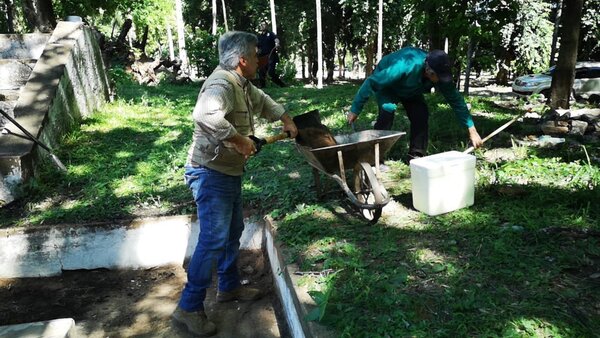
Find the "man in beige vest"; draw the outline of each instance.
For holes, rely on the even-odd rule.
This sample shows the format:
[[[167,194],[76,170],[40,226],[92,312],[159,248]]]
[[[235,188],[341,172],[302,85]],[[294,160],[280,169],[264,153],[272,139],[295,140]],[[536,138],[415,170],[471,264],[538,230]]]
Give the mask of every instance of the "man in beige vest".
[[[283,106],[275,102],[261,90],[257,88],[249,81],[255,77],[258,66],[256,35],[244,32],[233,31],[225,34],[219,40],[219,65],[203,84],[193,112],[194,126],[193,141],[188,154],[185,176],[186,183],[190,189],[196,202],[200,229],[197,245],[188,266],[187,281],[177,308],[172,316],[174,321],[196,335],[209,336],[217,333],[216,325],[206,317],[203,304],[207,288],[211,286],[213,262],[217,262],[218,283],[217,290],[217,301],[222,302],[235,300],[250,301],[261,297],[260,290],[241,286],[236,265],[239,252],[239,242],[244,226],[242,212],[241,182],[245,163],[256,151],[255,144],[248,136],[254,135],[254,119],[259,116],[272,121],[282,120],[284,129],[294,138],[297,134],[297,128]]]

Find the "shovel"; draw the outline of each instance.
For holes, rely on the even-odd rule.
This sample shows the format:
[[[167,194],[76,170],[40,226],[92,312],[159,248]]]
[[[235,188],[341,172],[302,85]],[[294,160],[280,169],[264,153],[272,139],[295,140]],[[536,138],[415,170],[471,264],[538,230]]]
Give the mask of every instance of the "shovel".
[[[47,151],[50,155],[51,159],[57,168],[64,172],[67,172],[67,170],[63,163],[59,159],[56,155],[52,153],[51,149],[40,141],[30,133],[13,118],[4,111],[5,110],[0,109],[0,113],[18,128],[26,135],[28,139],[32,141]],[[22,135],[15,134],[8,129],[4,128],[8,133],[16,136],[20,136]]]
[[[525,111],[506,123],[495,130],[484,138],[482,139],[482,143],[483,143],[499,133],[500,132],[505,129],[513,123],[518,119],[522,117],[525,113],[529,112],[530,111]],[[465,154],[471,153],[475,148],[472,146],[463,151],[464,155]]]

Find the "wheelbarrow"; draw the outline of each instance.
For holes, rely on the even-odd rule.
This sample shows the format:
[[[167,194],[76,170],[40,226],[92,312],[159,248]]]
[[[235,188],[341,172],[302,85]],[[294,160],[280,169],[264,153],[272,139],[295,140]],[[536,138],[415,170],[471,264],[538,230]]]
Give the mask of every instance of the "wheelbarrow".
[[[407,133],[403,132],[380,130],[365,130],[348,134],[334,136],[337,145],[316,148],[312,148],[296,143],[296,148],[313,168],[313,175],[318,196],[322,196],[322,192],[319,172],[323,173],[331,178],[339,184],[348,198],[366,220],[375,224],[381,216],[383,207],[389,202],[390,198],[380,179],[381,175],[379,168],[381,158],[386,154],[400,137]],[[320,118],[316,110],[294,117],[294,121],[299,129],[320,124]],[[349,186],[346,180],[346,170],[352,170],[352,186]]]

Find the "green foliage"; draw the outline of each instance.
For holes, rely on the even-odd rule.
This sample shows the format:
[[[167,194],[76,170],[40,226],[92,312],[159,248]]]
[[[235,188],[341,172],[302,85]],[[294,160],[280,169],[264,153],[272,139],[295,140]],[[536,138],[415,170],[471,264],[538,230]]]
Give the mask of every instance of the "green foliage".
[[[322,280],[319,283],[321,290],[313,290],[309,291],[309,294],[315,302],[317,306],[312,311],[308,313],[305,319],[309,321],[320,321],[323,319],[331,294],[334,289],[336,272],[327,276]]]
[[[196,67],[198,75],[206,77],[210,75],[215,68],[219,64],[218,53],[218,36],[214,36],[205,30],[196,29],[194,34],[186,36],[186,47],[190,61],[190,64]]]
[[[114,86],[120,87],[132,85],[135,83],[135,80],[131,74],[126,72],[124,68],[120,67],[114,67],[108,70],[109,79]]]
[[[600,169],[597,162],[600,144],[589,141],[584,147],[567,145],[545,149],[512,146],[510,138],[499,135],[485,144],[490,148],[514,149],[523,156],[507,161],[487,162],[482,151],[477,151],[475,205],[432,218],[411,208],[410,167],[388,158],[389,171],[381,179],[394,201],[386,206],[383,217],[377,225],[367,225],[348,204],[337,183],[321,174],[324,191],[334,191],[318,201],[311,168],[289,140],[269,144],[249,161],[243,183],[245,207],[258,214],[269,214],[276,218],[276,233],[288,259],[305,272],[331,272],[306,280],[317,305],[309,317],[337,331],[340,337],[593,337],[600,327],[595,305],[600,301],[595,273],[600,262],[600,241],[595,234],[600,230],[600,210],[595,206],[600,197]],[[111,70],[119,98],[83,122],[82,127],[66,136],[56,153],[69,169],[65,175],[48,166],[27,187],[30,199],[9,209],[0,209],[0,226],[75,223],[153,215],[194,214],[195,205],[181,178],[193,127],[190,116],[200,85],[145,87],[130,83],[123,70]],[[358,88],[356,84],[326,86],[323,90],[299,87],[266,89],[275,100],[284,104],[292,116],[319,108],[323,122],[337,135],[352,132],[343,115]],[[467,135],[438,94],[426,96],[431,112],[430,123],[431,153],[465,149]],[[478,114],[473,118],[481,134],[485,136],[521,111],[497,108],[493,98],[472,97],[467,100]],[[371,99],[355,125],[360,130],[370,129],[377,110]],[[257,136],[279,134],[281,125],[258,121]],[[392,158],[404,154],[408,138],[401,138],[389,153]],[[402,111],[397,112],[394,129],[407,130],[408,123]],[[529,135],[520,121],[506,130],[515,136]]]
[[[296,66],[294,62],[287,59],[281,58],[279,63],[277,65],[277,72],[284,83],[289,84],[295,82],[296,74],[297,73]]]

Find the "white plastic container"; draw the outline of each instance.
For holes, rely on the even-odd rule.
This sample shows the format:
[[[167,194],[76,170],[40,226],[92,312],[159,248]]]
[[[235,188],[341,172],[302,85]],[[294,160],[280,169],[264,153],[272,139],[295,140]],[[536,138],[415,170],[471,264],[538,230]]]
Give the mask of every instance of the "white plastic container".
[[[473,205],[474,201],[475,169],[475,156],[455,151],[450,151],[416,159],[410,161],[413,206],[418,210],[432,216],[445,213]]]

